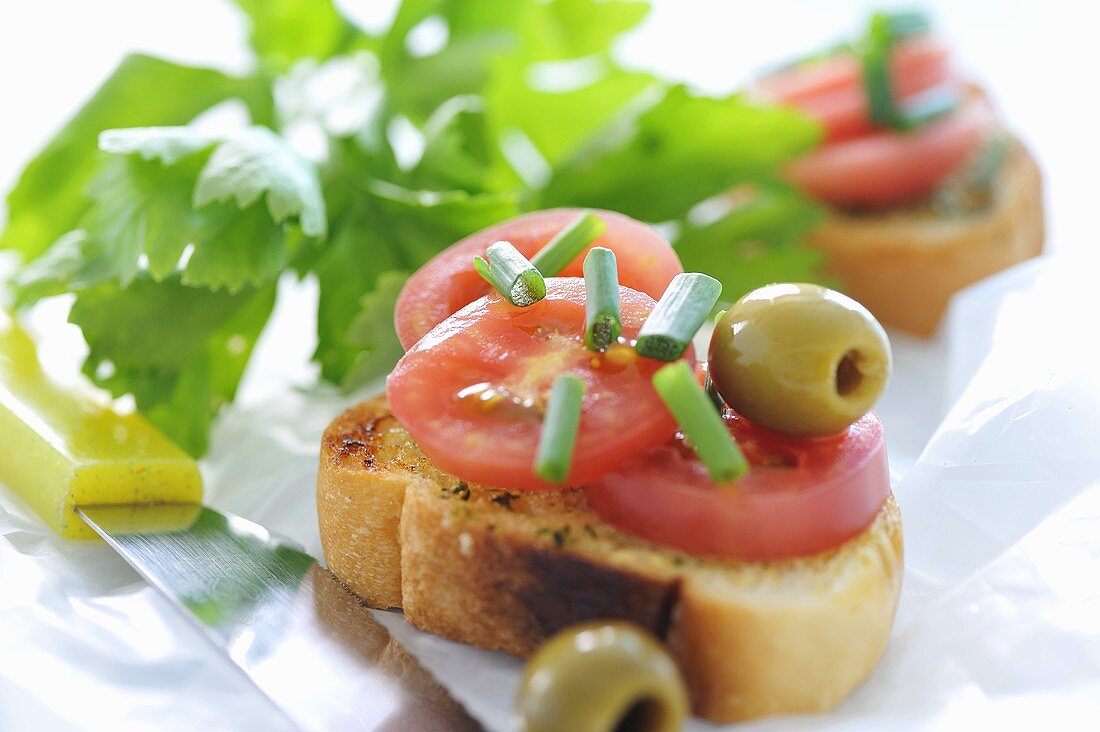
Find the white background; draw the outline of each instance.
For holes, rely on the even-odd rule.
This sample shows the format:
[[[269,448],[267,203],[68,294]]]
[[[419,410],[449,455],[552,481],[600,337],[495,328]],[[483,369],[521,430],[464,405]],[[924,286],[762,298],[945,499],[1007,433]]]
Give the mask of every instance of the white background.
[[[0,635],[0,697],[0,729],[5,729],[5,706],[16,709],[23,729],[257,728],[276,723],[239,680],[181,641],[189,632],[101,548],[59,543],[14,523],[0,523],[0,535],[16,548],[15,561],[0,567],[26,574],[0,577],[0,611],[12,607]],[[1072,709],[1098,710],[1072,688],[1100,689],[1096,676],[1086,688],[1089,654],[1099,655],[1097,536],[1100,525],[1100,492],[1094,487],[1010,552],[938,600],[939,613],[908,622],[875,680],[895,694],[910,670],[926,673],[947,692],[928,685],[910,697],[908,727],[1019,718],[1068,726],[1055,712]],[[1100,37],[1091,3],[955,1],[932,4],[944,31],[956,43],[962,64],[989,88],[1009,123],[1035,151],[1046,173],[1051,248],[1067,255],[1091,254],[1096,245],[1098,133],[1095,74]],[[0,2],[0,189],[8,189],[17,172],[129,50],[145,50],[181,60],[239,70],[246,68],[245,27],[228,4],[215,0],[168,3],[131,0]],[[625,59],[718,92],[734,89],[754,70],[837,38],[857,27],[870,4],[859,2],[711,2],[658,0],[648,22],[619,49]],[[265,466],[266,476],[245,463],[257,455],[257,446],[244,445],[235,456],[226,445],[252,428],[247,408],[224,422],[207,471],[216,506],[260,517],[274,529],[298,534],[309,516],[280,514],[254,502],[259,489],[277,498],[308,477],[309,459]],[[942,341],[925,346],[899,341],[911,367],[883,408],[916,403],[906,386],[931,383],[920,372],[942,370],[945,362],[968,375],[983,359],[979,350],[947,360]],[[290,344],[292,378],[307,379],[303,359],[311,348],[309,316],[283,307],[267,340]],[[1095,317],[1077,323],[1051,309],[1037,322],[1051,348],[1051,330],[1073,340],[1095,338]],[[285,435],[287,454],[314,449],[324,412],[316,412]],[[296,396],[283,403],[251,389],[252,414],[292,423]],[[931,397],[900,443],[926,436],[943,412]],[[141,678],[150,669],[187,685],[169,691]],[[356,14],[383,23],[386,3],[359,3]],[[1014,339],[1026,367],[1042,363],[1016,328]],[[844,708],[849,715],[876,706],[867,689]],[[1020,658],[1046,678],[1046,683],[1019,670]],[[1042,400],[1039,394],[1018,411],[1020,420]],[[949,389],[961,389],[966,379],[949,372]],[[922,506],[918,498],[900,494],[905,508]],[[913,564],[935,548],[917,545]],[[921,516],[907,514],[907,527],[919,529]],[[1002,374],[1010,376],[1013,359],[1001,359]],[[949,455],[948,443],[941,438],[939,454]],[[920,574],[906,589],[921,590]],[[33,634],[19,637],[19,621]],[[1074,285],[1087,288],[1087,272]],[[955,425],[954,438],[970,428]],[[998,635],[979,637],[990,626]],[[844,714],[828,718],[842,726]]]
[[[989,87],[1009,123],[1034,147],[1047,174],[1048,198],[1053,208],[1051,238],[1057,248],[1093,245],[1096,238],[1096,174],[1100,157],[1100,131],[1096,90],[1100,19],[1096,4],[1082,0],[944,0],[929,3],[944,31],[957,45],[961,62]],[[143,50],[186,61],[242,70],[250,63],[244,44],[246,27],[229,3],[221,0],[94,0],[0,0],[0,189],[9,188],[18,169],[110,71],[127,50]],[[625,41],[620,50],[625,59],[718,92],[736,88],[753,70],[835,39],[858,27],[868,9],[899,3],[852,0],[657,0],[645,26]],[[340,3],[371,24],[385,22],[390,0]]]

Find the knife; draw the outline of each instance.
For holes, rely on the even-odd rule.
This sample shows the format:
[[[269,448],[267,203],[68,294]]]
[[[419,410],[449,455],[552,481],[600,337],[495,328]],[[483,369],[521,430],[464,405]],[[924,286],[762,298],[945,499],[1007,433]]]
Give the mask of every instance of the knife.
[[[181,612],[300,730],[477,730],[482,728],[378,622],[353,593],[297,546],[240,517],[219,512],[201,504],[201,478],[193,461],[138,414],[121,414],[85,386],[57,383],[40,366],[32,340],[0,309],[0,483],[15,491],[60,535],[75,538],[98,535]]]

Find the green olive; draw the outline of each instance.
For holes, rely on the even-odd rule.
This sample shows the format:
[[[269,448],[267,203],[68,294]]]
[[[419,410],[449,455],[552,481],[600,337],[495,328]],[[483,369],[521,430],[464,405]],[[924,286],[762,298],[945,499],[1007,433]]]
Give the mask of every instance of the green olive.
[[[886,332],[865,307],[838,292],[813,284],[776,284],[760,288],[745,295],[720,318],[712,337],[709,353],[709,373],[718,392],[734,410],[752,422],[793,436],[838,433],[865,414],[880,396],[891,370],[891,352]]]
[[[671,732],[682,727],[688,709],[687,695],[676,665],[658,641],[640,628],[626,623],[601,622],[575,626],[562,631],[540,648],[527,665],[518,700],[524,730],[528,732],[610,732],[614,730],[630,730],[634,732]]]

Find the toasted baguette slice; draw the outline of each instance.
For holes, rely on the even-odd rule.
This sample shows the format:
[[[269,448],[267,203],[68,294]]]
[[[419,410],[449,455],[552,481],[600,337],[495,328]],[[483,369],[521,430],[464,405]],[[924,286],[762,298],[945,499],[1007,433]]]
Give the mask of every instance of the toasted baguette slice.
[[[1044,235],[1041,178],[1037,163],[1023,145],[1016,141],[999,177],[989,209],[971,214],[940,216],[924,205],[874,212],[852,213],[833,209],[807,239],[810,246],[825,254],[824,271],[843,282],[844,292],[865,305],[881,322],[925,337],[934,333],[953,294],[967,285],[1042,253]]]
[[[318,512],[325,557],[330,569],[373,607],[403,607],[407,620],[419,628],[480,647],[528,656],[547,638],[572,623],[594,619],[624,619],[638,623],[664,639],[683,670],[697,715],[723,722],[777,714],[826,711],[834,706],[868,675],[887,645],[899,591],[902,567],[901,517],[892,496],[866,531],[840,547],[812,557],[765,563],[698,559],[633,538],[602,523],[590,510],[581,490],[513,493],[467,484],[438,470],[421,452],[379,398],[356,406],[338,418],[324,434],[318,486]]]

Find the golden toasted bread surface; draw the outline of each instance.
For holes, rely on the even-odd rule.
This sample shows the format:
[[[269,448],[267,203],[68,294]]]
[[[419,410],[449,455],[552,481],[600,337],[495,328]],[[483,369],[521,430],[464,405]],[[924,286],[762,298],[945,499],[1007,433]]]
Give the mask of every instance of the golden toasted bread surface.
[[[824,253],[826,271],[840,280],[846,293],[863,304],[883,323],[926,337],[934,333],[954,293],[972,283],[1042,253],[1044,237],[1041,173],[1035,160],[1023,145],[1017,142],[998,177],[989,208],[976,212],[949,216],[936,214],[926,204],[884,211],[854,213],[833,209],[807,239],[810,246]]]
[[[402,607],[411,624],[455,640],[526,656],[562,627],[589,619],[623,619],[638,623],[665,640],[687,678],[697,714],[720,722],[773,714],[820,711],[833,707],[870,672],[886,645],[900,588],[902,553],[900,514],[891,496],[869,528],[841,547],[810,557],[768,563],[699,559],[642,541],[603,524],[589,509],[582,490],[527,492],[496,490],[464,482],[435,468],[388,412],[382,397],[354,407],[332,423],[323,440],[317,506],[328,567],[371,606]]]

